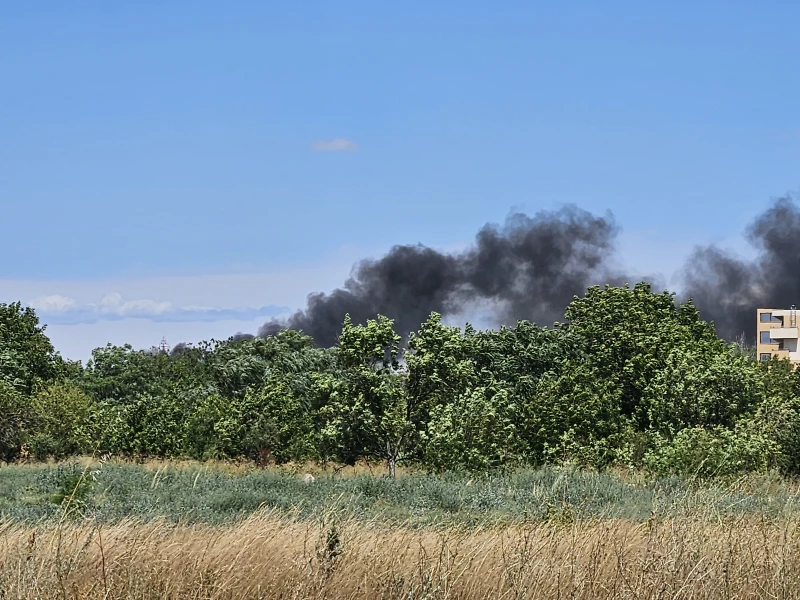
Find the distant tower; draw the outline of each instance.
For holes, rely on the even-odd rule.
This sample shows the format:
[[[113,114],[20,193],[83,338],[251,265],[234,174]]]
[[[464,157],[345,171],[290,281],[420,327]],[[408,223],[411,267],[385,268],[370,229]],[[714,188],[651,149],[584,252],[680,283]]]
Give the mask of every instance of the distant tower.
[[[162,337],[162,338],[161,342],[159,346],[159,350],[164,353],[169,353],[170,348],[167,341],[165,337]]]

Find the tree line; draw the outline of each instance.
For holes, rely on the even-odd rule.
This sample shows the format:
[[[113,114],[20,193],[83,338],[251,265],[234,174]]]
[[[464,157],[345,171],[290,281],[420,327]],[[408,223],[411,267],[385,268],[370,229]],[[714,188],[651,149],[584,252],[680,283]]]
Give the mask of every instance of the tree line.
[[[194,346],[180,345],[169,352],[136,350],[128,345],[97,348],[86,365],[60,358],[34,311],[20,303],[0,304],[0,460],[45,459],[92,453],[138,458],[249,459],[263,464],[299,461],[352,464],[362,460],[383,461],[393,476],[398,462],[438,471],[463,470],[477,471],[565,462],[595,469],[622,466],[663,473],[709,476],[773,470],[788,474],[800,474],[800,374],[786,361],[757,362],[752,346],[722,340],[691,302],[677,303],[671,292],[654,293],[645,282],[631,287],[593,287],[566,308],[563,322],[547,328],[522,320],[512,327],[484,330],[447,326],[435,312],[403,341],[388,318],[380,316],[361,324],[345,318],[336,347],[319,348],[303,333],[286,329],[271,337],[204,342]]]

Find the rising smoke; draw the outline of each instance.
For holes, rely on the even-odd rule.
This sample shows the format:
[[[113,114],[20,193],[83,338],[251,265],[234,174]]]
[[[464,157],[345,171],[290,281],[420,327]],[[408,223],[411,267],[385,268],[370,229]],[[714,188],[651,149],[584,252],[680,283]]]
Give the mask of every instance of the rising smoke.
[[[697,248],[689,260],[683,272],[684,288],[683,295],[693,298],[705,319],[713,321],[720,336],[732,341],[743,334],[749,343],[754,343],[756,325],[755,308],[787,308],[793,304],[800,304],[800,210],[791,197],[787,196],[777,200],[746,229],[746,238],[757,252],[757,257],[751,261],[740,259],[713,246]]]
[[[329,294],[319,293],[309,295],[307,308],[297,312],[284,322],[269,321],[258,332],[262,337],[287,327],[307,332],[320,345],[333,345],[346,313],[356,322],[362,322],[379,314],[395,319],[396,329],[404,334],[417,329],[432,311],[451,316],[463,315],[476,305],[488,306],[488,320],[493,324],[511,323],[524,318],[547,326],[562,317],[565,306],[592,284],[619,285],[645,279],[658,286],[654,276],[632,278],[613,268],[614,242],[618,230],[611,215],[599,217],[572,205],[555,212],[541,212],[532,217],[517,213],[510,216],[502,227],[487,224],[478,233],[473,245],[461,253],[443,253],[424,246],[396,246],[383,258],[358,262],[343,287]],[[761,307],[785,308],[800,303],[800,209],[789,195],[776,201],[746,229],[746,238],[758,254],[754,260],[741,259],[715,246],[697,247],[681,271],[683,287],[679,300],[692,299],[706,320],[713,321],[720,336],[731,341],[743,336],[751,344],[755,338],[755,309]]]
[[[494,324],[511,323],[521,318],[548,325],[563,317],[563,310],[576,294],[581,294],[591,284],[620,283],[628,279],[610,267],[617,228],[611,215],[599,217],[571,205],[556,212],[541,212],[533,216],[517,213],[510,215],[502,227],[487,224],[479,231],[472,246],[459,253],[445,253],[420,245],[395,246],[383,258],[358,262],[343,287],[329,294],[317,293],[309,296],[307,307],[291,316],[286,322],[272,321],[261,327],[259,336],[270,335],[285,327],[301,330],[312,336],[319,346],[334,345],[345,315],[349,314],[355,323],[381,314],[394,319],[397,332],[404,334],[417,329],[433,310],[445,315],[463,315],[480,304],[489,312],[488,319]]]
[[[519,213],[511,214],[502,227],[487,224],[479,231],[472,246],[460,253],[443,253],[421,245],[396,246],[383,258],[358,262],[343,287],[330,293],[310,294],[307,307],[283,322],[271,321],[262,326],[258,335],[267,336],[287,327],[304,331],[323,347],[335,344],[345,313],[358,323],[381,314],[394,319],[397,331],[405,334],[418,328],[432,311],[451,316],[461,316],[477,305],[483,305],[491,324],[512,323],[521,318],[548,325],[561,318],[568,302],[594,284],[618,285],[644,280],[660,285],[653,276],[632,278],[613,268],[614,242],[618,229],[611,215],[599,217],[572,205],[555,212],[541,212],[532,217]],[[683,287],[679,300],[692,299],[706,320],[713,321],[720,336],[731,341],[743,336],[751,344],[755,339],[755,309],[761,307],[786,308],[800,301],[800,209],[789,195],[776,201],[747,228],[745,237],[758,253],[754,260],[743,260],[715,246],[697,247],[681,271]]]

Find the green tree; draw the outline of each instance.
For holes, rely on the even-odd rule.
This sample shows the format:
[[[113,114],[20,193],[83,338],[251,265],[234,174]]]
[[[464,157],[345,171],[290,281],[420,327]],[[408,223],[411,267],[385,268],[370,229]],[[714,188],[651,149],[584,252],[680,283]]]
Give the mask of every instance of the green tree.
[[[689,427],[682,429],[669,441],[657,436],[655,445],[645,456],[644,463],[649,470],[659,475],[673,474],[682,476],[703,478],[736,476],[745,473],[764,472],[775,466],[780,450],[774,439],[741,425],[733,429],[722,427]]]
[[[576,439],[588,438],[585,425],[567,417],[580,414],[595,403],[587,403],[581,395],[573,395],[574,380],[559,377],[567,365],[578,365],[583,357],[579,347],[580,340],[565,330],[550,330],[525,321],[518,322],[516,326],[477,332],[468,324],[463,333],[457,328],[443,325],[439,314],[433,313],[417,332],[411,336],[407,356],[409,391],[414,396],[421,427],[426,432],[424,454],[426,462],[440,469],[451,467],[471,469],[486,469],[525,462],[538,463],[555,452],[552,447],[562,445],[562,438],[573,426],[577,427]],[[585,418],[593,426],[597,425],[593,418]]]
[[[63,458],[72,455],[90,452],[95,438],[92,420],[94,408],[92,399],[74,384],[63,382],[56,382],[38,390],[31,399],[32,424],[34,429],[29,441],[32,454],[37,458],[43,459],[48,457]]]
[[[273,336],[240,340],[231,339],[216,344],[206,361],[210,368],[214,383],[223,395],[242,397],[251,389],[261,387],[273,374],[282,374],[288,376],[293,390],[303,393],[308,390],[308,377],[310,373],[329,369],[333,363],[330,351],[314,348],[312,339],[304,334],[290,330],[284,330]]]
[[[10,462],[20,457],[25,447],[26,436],[31,427],[32,414],[29,399],[7,382],[0,380],[0,461]]]
[[[520,401],[520,436],[524,438],[527,454],[527,462],[535,464],[546,462],[571,462],[583,466],[601,468],[616,460],[619,448],[631,441],[630,430],[626,421],[619,413],[619,390],[615,385],[599,377],[597,369],[592,365],[580,360],[569,360],[563,364],[560,372],[553,371],[546,374],[537,381],[536,389],[532,393],[524,395]]]
[[[180,397],[187,392],[182,392],[181,396],[167,394],[159,395],[140,393],[132,397],[127,397],[124,403],[103,402],[99,404],[98,427],[101,441],[100,450],[131,457],[175,457],[183,454],[185,445],[185,421],[192,413],[186,409]]]
[[[417,332],[411,333],[405,358],[407,369],[407,387],[409,395],[414,399],[415,409],[411,416],[416,427],[421,430],[426,429],[434,410],[468,394],[478,383],[473,344],[476,334],[471,326],[467,325],[463,334],[458,327],[447,326],[441,323],[441,315],[433,312]]]
[[[225,397],[218,393],[208,394],[197,403],[193,412],[186,421],[186,433],[187,453],[197,459],[246,457],[258,460],[273,459],[279,463],[295,460],[303,460],[315,457],[315,426],[314,417],[303,400],[294,394],[285,380],[276,374],[258,387],[251,387],[243,397]]]
[[[187,453],[194,458],[201,460],[235,457],[237,451],[235,434],[243,435],[240,416],[235,410],[233,399],[224,397],[217,392],[212,392],[200,398],[196,404],[186,423],[186,443]]]
[[[800,474],[800,370],[795,368],[788,360],[774,359],[767,363],[753,363],[761,374],[761,385],[757,394],[759,402],[750,415],[740,419],[737,425],[747,431],[750,435],[774,441],[779,450],[772,456],[773,461],[769,466],[781,469],[784,473],[794,476]]]
[[[159,395],[165,389],[170,378],[170,358],[167,354],[134,349],[131,345],[116,346],[109,344],[107,346],[93,350],[92,357],[87,364],[81,382],[84,389],[100,402],[106,402],[117,405],[122,405],[133,402],[142,395]]]
[[[666,352],[660,368],[655,370],[642,391],[642,404],[647,410],[646,420],[651,430],[669,438],[682,429],[700,426],[733,428],[738,419],[752,410],[761,396],[762,378],[758,363],[742,355],[733,347],[725,347],[715,343],[711,349],[707,344],[699,343],[687,348],[673,348]]]
[[[38,383],[49,381],[74,372],[74,366],[66,364],[56,352],[45,333],[46,325],[40,325],[39,319],[31,307],[23,307],[20,302],[10,304],[0,303],[0,379],[24,394],[30,394]]]
[[[323,446],[334,449],[345,462],[351,464],[363,457],[381,458],[386,459],[390,475],[394,477],[397,463],[416,434],[411,417],[414,407],[405,388],[398,361],[400,336],[395,333],[392,320],[382,316],[363,325],[354,325],[348,315],[345,319],[336,352],[336,372],[320,378],[317,383],[318,392],[326,399],[320,410],[323,423],[321,434]]]
[[[502,387],[487,388],[478,386],[460,394],[447,403],[436,406],[432,412],[431,419],[427,429],[426,462],[431,466],[440,470],[457,468],[471,470],[488,470],[519,462],[523,453],[519,443],[517,407],[509,390]]]
[[[242,401],[243,408],[240,412],[245,422],[242,437],[243,453],[251,458],[270,458],[279,463],[316,458],[315,443],[315,415],[306,401],[293,392],[285,378],[273,375],[262,387],[250,389]]]
[[[648,283],[640,283],[633,287],[591,287],[583,298],[576,298],[568,307],[565,314],[567,323],[561,327],[580,338],[589,362],[599,378],[613,385],[619,393],[620,416],[629,419],[637,430],[661,429],[665,425],[661,420],[686,410],[662,406],[661,392],[651,393],[654,380],[667,379],[673,384],[682,371],[678,364],[690,365],[701,359],[707,362],[711,355],[725,353],[725,343],[717,337],[712,325],[701,320],[698,311],[690,301],[677,306],[672,293],[653,294]],[[665,369],[671,372],[675,377],[663,374]]]

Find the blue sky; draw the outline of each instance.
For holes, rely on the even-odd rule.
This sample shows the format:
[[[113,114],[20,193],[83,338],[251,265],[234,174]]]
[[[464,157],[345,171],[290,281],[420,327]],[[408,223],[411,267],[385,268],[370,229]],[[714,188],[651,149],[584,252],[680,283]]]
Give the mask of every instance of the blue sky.
[[[327,291],[343,280],[355,258],[380,254],[395,243],[424,243],[442,249],[464,246],[485,221],[501,222],[512,207],[533,211],[574,203],[596,213],[612,210],[622,228],[620,261],[642,270],[669,273],[679,268],[694,243],[720,242],[741,249],[740,231],[774,197],[799,188],[800,120],[796,23],[800,22],[800,5],[790,2],[573,2],[568,5],[542,2],[216,2],[62,3],[4,3],[0,10],[0,204],[2,216],[0,302],[19,299],[37,306],[57,346],[69,357],[85,358],[92,347],[107,343],[157,344],[163,334],[173,343],[255,329],[263,319],[301,305],[307,291]]]

